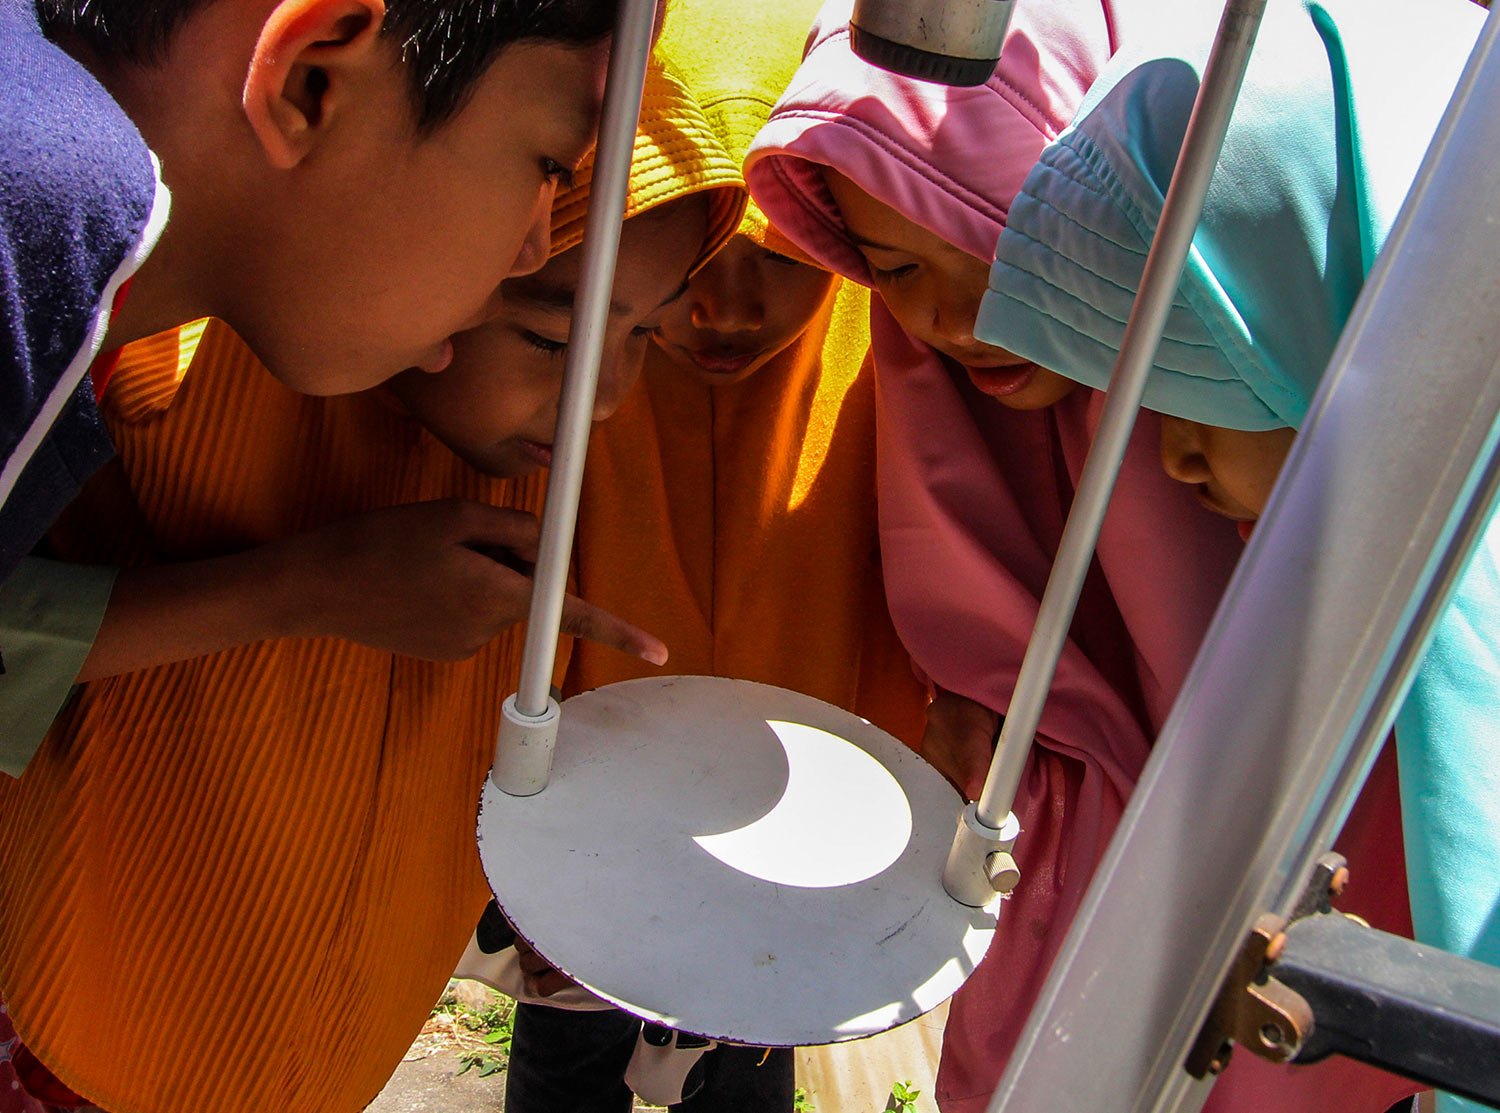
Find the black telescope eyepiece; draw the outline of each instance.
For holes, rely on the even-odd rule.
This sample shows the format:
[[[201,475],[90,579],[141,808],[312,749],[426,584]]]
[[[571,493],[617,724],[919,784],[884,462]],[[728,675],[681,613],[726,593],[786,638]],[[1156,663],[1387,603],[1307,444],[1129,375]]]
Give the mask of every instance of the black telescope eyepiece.
[[[988,81],[997,64],[1015,0],[856,0],[850,28],[852,50],[868,63],[902,75],[953,86],[976,86]]]

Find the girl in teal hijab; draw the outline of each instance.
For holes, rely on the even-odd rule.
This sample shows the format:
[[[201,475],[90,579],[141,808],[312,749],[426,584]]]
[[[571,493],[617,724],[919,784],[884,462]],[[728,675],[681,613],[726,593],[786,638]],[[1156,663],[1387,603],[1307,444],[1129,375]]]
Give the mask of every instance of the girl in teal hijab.
[[[1271,0],[1145,394],[1145,404],[1163,414],[1163,464],[1172,477],[1196,486],[1206,508],[1240,521],[1244,537],[1259,515],[1371,266],[1390,229],[1485,18],[1468,0],[1425,0],[1418,10],[1391,0]],[[1045,151],[1008,214],[975,335],[1095,388],[1106,388],[1218,20],[1216,11],[1162,11],[1160,34],[1135,38],[1149,48],[1121,51],[1094,84],[1069,129]],[[1493,725],[1500,721],[1500,523],[1492,521],[1438,627],[1395,726],[1410,909],[1418,940],[1500,966],[1500,748]],[[1415,389],[1443,389],[1438,375],[1438,368],[1413,368]],[[1438,1107],[1446,1112],[1480,1107],[1445,1094]]]

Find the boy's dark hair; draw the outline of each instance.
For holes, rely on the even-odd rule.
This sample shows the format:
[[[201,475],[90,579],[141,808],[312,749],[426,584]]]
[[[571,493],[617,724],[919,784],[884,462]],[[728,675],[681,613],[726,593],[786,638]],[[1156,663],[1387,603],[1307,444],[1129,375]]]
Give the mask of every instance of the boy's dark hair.
[[[597,43],[609,35],[621,0],[388,0],[382,33],[396,42],[406,67],[418,128],[427,133],[457,114],[480,78],[504,48],[527,39],[582,46]],[[35,0],[41,25],[49,36],[74,35],[101,58],[144,64],[160,58],[183,20],[215,0]]]

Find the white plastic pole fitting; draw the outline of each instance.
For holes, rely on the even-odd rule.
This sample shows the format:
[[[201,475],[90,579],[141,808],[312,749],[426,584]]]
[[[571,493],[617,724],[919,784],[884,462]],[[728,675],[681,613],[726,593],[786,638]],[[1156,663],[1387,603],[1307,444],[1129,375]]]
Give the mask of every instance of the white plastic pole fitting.
[[[944,868],[943,879],[945,890],[959,903],[978,908],[988,905],[998,893],[1008,894],[1019,880],[1019,872],[1012,862],[995,863],[991,860],[998,855],[1008,856],[1020,832],[1019,822],[1013,813],[1007,813],[1000,828],[991,827],[979,818],[977,802],[969,802],[958,820],[958,829]]]
[[[502,703],[502,718],[496,757],[491,773],[492,782],[502,791],[514,796],[530,796],[541,792],[549,782],[556,737],[560,716],[559,703],[549,697],[544,714],[538,717],[524,715],[517,708],[516,696],[512,694]]]

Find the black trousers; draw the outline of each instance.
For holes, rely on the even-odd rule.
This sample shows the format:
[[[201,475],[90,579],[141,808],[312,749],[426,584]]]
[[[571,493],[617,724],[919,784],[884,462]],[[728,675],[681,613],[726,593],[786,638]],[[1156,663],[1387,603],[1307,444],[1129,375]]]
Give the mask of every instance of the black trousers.
[[[516,1009],[506,1086],[505,1113],[630,1113],[634,1098],[622,1079],[641,1030],[641,1020],[619,1010],[579,1011],[522,1003]],[[683,1102],[670,1107],[672,1113],[791,1113],[794,1101],[794,1072],[792,1051],[719,1045],[700,1059],[703,1087]]]

